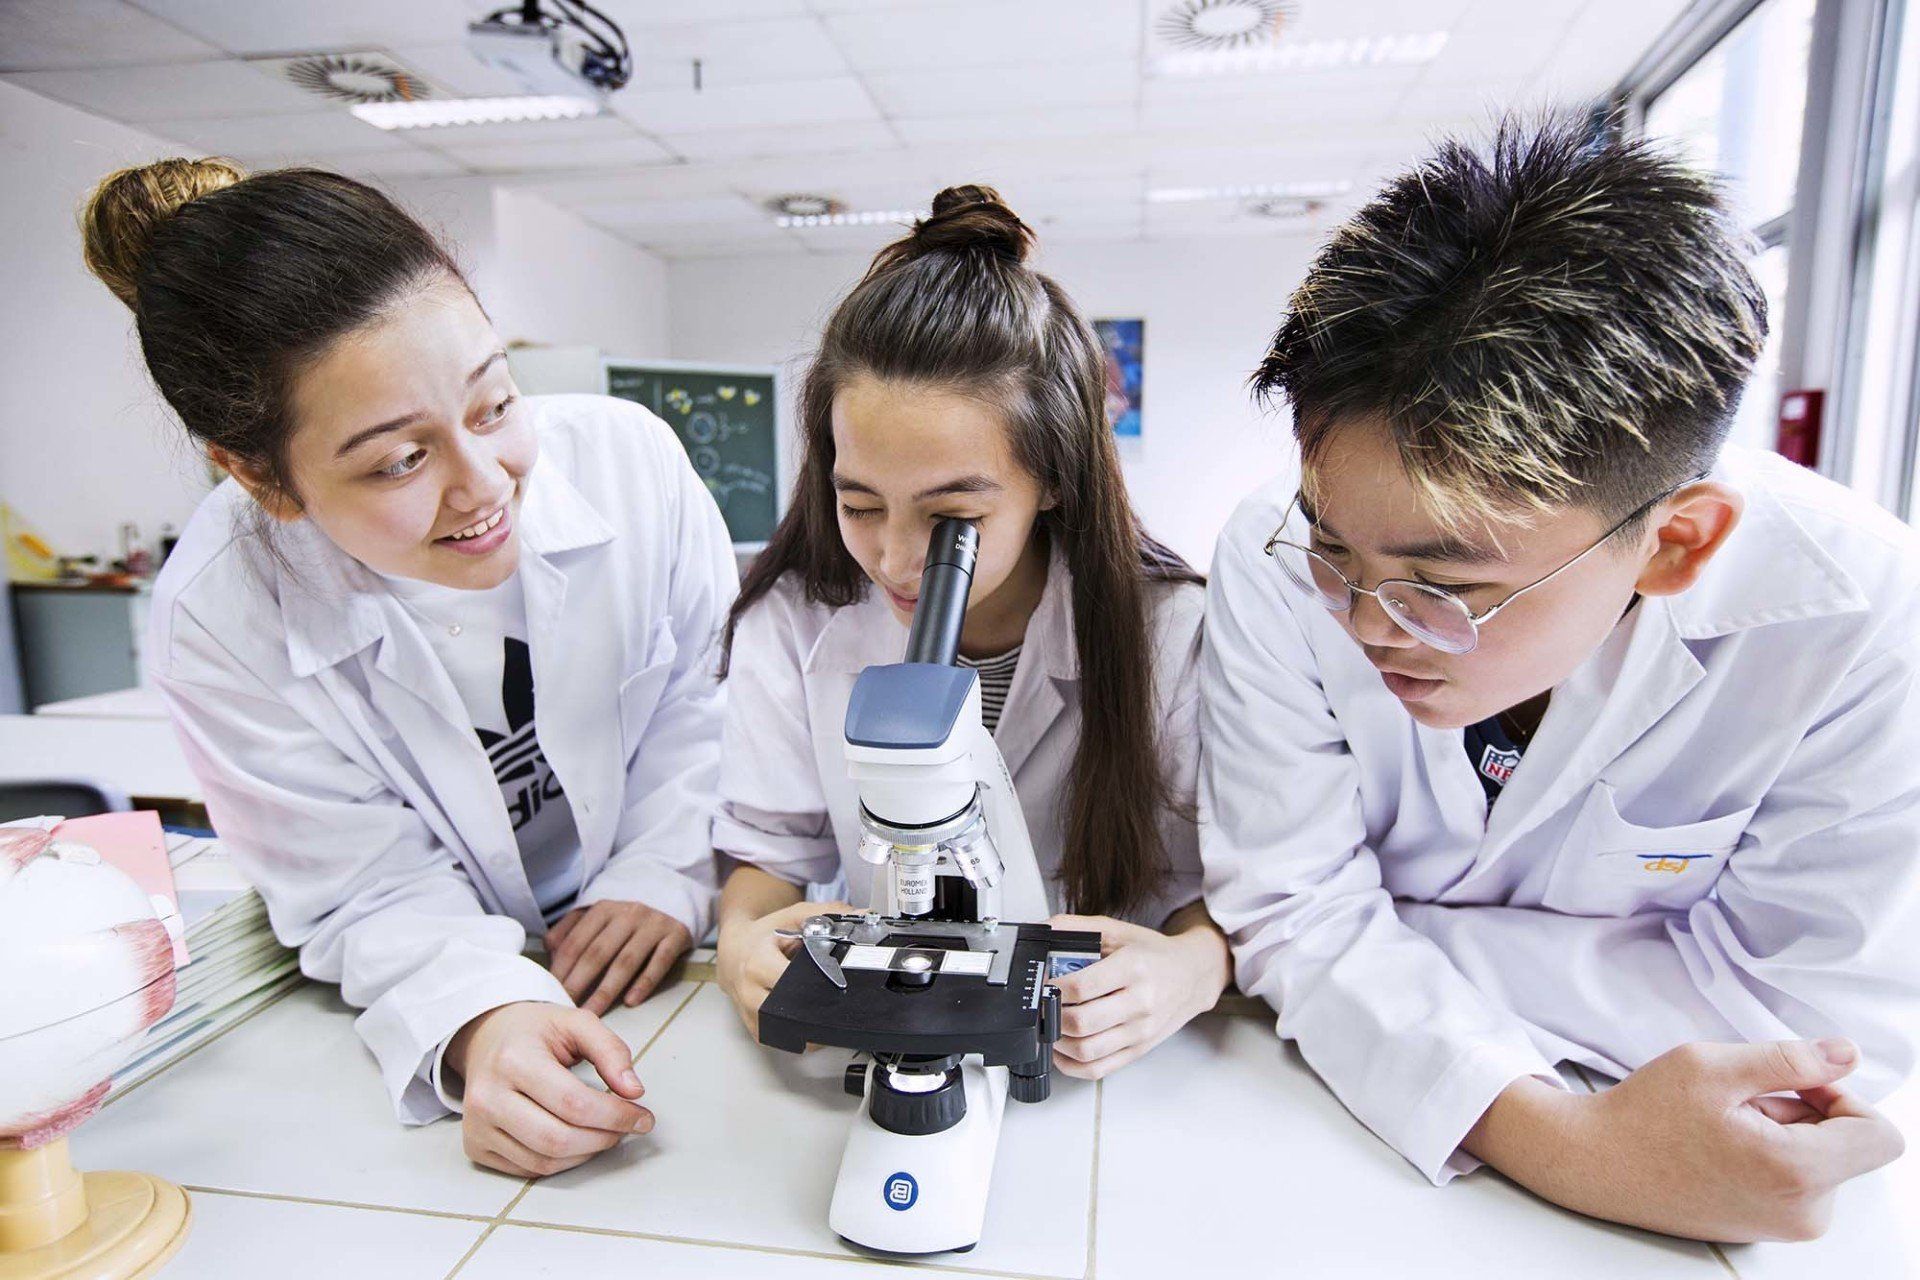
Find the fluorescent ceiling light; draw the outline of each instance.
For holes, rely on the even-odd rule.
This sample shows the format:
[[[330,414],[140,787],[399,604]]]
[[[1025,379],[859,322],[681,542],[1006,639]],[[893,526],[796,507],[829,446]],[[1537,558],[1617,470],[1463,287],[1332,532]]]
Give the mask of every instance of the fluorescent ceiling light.
[[[1351,182],[1344,180],[1327,180],[1226,186],[1150,189],[1146,197],[1149,203],[1174,203],[1261,198],[1312,199],[1342,195],[1351,189]]]
[[[816,215],[781,215],[774,218],[776,226],[797,228],[806,227],[893,224],[906,224],[927,216],[926,212],[889,210],[885,211],[855,211]]]
[[[385,130],[569,119],[599,115],[603,109],[600,102],[590,98],[569,96],[535,96],[364,103],[349,108],[357,118]]]
[[[1246,74],[1285,70],[1335,69],[1356,67],[1421,64],[1436,58],[1448,42],[1446,31],[1424,33],[1311,40],[1290,40],[1233,49],[1182,52],[1164,55],[1154,62],[1154,71],[1163,76],[1182,77]]]

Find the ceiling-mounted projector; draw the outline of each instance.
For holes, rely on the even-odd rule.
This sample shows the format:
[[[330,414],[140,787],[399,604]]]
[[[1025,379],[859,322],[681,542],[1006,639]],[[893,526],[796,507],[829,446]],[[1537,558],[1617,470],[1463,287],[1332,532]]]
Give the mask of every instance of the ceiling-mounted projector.
[[[468,48],[480,61],[515,76],[532,95],[583,97],[598,100],[625,85],[632,75],[630,46],[618,25],[583,0],[525,0],[521,4],[501,9],[468,26]]]

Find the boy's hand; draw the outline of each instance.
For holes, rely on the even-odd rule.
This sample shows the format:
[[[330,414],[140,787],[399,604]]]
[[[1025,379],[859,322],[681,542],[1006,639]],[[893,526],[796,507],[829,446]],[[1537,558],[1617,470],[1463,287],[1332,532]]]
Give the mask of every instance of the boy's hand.
[[[1845,1181],[1891,1162],[1905,1149],[1897,1128],[1833,1084],[1858,1065],[1858,1049],[1847,1039],[1749,1044],[1695,1043],[1671,1049],[1605,1093],[1578,1097],[1531,1078],[1510,1084],[1467,1137],[1465,1148],[1549,1200],[1584,1213],[1676,1235],[1721,1242],[1813,1239],[1824,1232],[1831,1218],[1833,1194]]]

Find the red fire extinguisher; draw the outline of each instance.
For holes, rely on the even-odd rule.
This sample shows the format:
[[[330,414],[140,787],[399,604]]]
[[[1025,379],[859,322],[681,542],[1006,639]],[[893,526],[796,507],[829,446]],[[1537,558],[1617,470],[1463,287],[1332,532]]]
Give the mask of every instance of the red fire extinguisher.
[[[1784,457],[1809,468],[1818,467],[1825,394],[1824,389],[1797,389],[1783,393],[1780,400],[1775,448]]]

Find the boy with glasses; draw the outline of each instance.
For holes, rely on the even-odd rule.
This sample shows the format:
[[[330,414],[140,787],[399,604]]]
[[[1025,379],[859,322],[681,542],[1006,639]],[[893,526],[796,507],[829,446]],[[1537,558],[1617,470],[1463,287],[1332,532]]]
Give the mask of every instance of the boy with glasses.
[[[1225,531],[1212,570],[1203,671],[1202,849],[1210,910],[1232,939],[1240,985],[1275,1006],[1279,1027],[1351,1110],[1437,1184],[1486,1161],[1548,1199],[1597,1216],[1714,1241],[1805,1238],[1823,1231],[1837,1185],[1898,1155],[1900,1134],[1867,1105],[1906,1076],[1920,1026],[1920,538],[1866,500],[1772,455],[1722,446],[1743,384],[1766,336],[1765,305],[1712,183],[1645,144],[1608,139],[1565,119],[1503,127],[1484,152],[1455,141],[1387,188],[1343,227],[1313,262],[1255,379],[1292,408],[1303,476],[1248,498]],[[1594,1096],[1561,1087],[1563,1061],[1622,1081]]]

